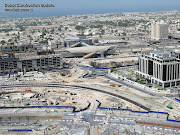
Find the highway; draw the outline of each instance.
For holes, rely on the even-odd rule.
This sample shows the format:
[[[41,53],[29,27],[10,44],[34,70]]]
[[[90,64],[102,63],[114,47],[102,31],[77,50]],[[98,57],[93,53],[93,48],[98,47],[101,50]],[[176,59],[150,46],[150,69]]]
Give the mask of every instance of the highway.
[[[16,84],[6,85],[1,85],[0,87],[2,88],[17,87],[44,87],[59,88],[82,88],[83,91],[83,89],[86,90],[96,91],[100,92],[105,93],[112,96],[125,100],[147,111],[151,110],[148,107],[144,106],[143,105],[139,103],[134,100],[130,99],[120,95],[121,94],[116,93],[116,94],[113,92],[111,92],[105,89],[103,90],[90,87],[81,86],[75,85],[68,85],[57,83],[48,83],[50,84],[44,83],[20,83],[18,84],[17,82]]]

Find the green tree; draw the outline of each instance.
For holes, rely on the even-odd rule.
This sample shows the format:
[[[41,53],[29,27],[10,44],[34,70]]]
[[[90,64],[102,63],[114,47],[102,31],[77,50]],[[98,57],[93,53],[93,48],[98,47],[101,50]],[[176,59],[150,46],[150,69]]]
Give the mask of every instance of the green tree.
[[[94,43],[98,43],[99,41],[97,37],[94,41]]]
[[[62,30],[60,26],[58,29],[60,32]]]
[[[78,25],[74,28],[77,30],[85,30],[87,28],[83,26]]]
[[[101,35],[104,35],[105,34],[105,30],[103,28],[101,31]]]
[[[88,36],[92,36],[92,32],[91,34],[90,32]]]
[[[124,36],[126,36],[126,33],[124,32],[121,34]]]
[[[3,45],[6,43],[3,39],[1,42],[2,46]]]
[[[8,42],[12,42],[13,40],[14,39],[9,39]]]

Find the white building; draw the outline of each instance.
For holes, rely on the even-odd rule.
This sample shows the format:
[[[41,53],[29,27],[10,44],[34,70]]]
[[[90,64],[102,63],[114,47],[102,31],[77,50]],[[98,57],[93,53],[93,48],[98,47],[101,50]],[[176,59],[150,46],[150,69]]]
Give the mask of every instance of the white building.
[[[165,23],[163,22],[165,21],[162,21],[158,22],[152,22],[151,27],[151,38],[155,40],[164,40],[168,39],[168,29],[169,25]]]
[[[150,80],[152,84],[153,83],[156,83],[163,87],[171,87],[180,85],[180,52],[175,52],[172,50],[156,50],[154,51],[148,51],[142,54],[143,55],[139,57],[139,69],[136,73]]]

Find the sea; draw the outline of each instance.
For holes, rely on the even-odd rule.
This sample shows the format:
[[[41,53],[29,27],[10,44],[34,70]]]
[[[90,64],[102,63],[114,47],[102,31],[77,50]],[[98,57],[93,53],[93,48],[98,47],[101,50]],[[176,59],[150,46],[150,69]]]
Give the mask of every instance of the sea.
[[[18,18],[24,18],[39,17],[43,17],[60,16],[76,15],[80,15],[97,14],[101,14],[114,13],[118,13],[135,12],[150,12],[167,11],[180,11],[180,9],[179,8],[173,9],[169,8],[171,9],[157,8],[159,9],[139,9],[117,8],[103,8],[92,9],[94,8],[83,9],[79,8],[75,9],[76,8],[72,9],[60,9],[62,8],[56,9],[58,8],[53,9],[53,7],[49,7],[51,8],[31,8],[33,9],[32,13],[31,11],[26,11],[22,12],[18,11],[6,11],[6,13],[4,9],[4,11],[0,10],[0,19]]]

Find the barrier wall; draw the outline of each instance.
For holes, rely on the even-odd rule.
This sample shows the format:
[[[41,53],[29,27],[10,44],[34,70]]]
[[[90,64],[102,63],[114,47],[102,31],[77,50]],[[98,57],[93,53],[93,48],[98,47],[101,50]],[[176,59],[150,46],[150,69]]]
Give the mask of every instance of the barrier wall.
[[[73,113],[75,113],[87,110],[90,106],[91,105],[90,101],[88,105],[86,108],[82,109],[80,109],[79,111],[75,111],[74,109]]]
[[[32,130],[30,129],[11,129],[13,130],[8,130],[8,132],[32,132]]]
[[[19,109],[32,108],[71,108],[74,110],[71,112],[79,112],[84,111],[88,109],[90,107],[91,103],[89,103],[87,107],[78,111],[75,111],[76,107],[72,106],[28,106],[14,107],[0,107],[0,109]]]
[[[148,114],[150,112],[138,111],[132,111],[130,112],[137,113],[144,113]]]
[[[149,113],[154,113],[165,114],[169,115],[168,114],[167,112],[163,112],[149,111],[145,112],[147,111],[133,111],[132,109],[128,109],[116,108],[112,108],[100,107],[101,102],[97,100],[95,100],[99,103],[98,108],[98,109],[102,109],[111,110],[119,110],[130,111],[134,113],[144,113],[148,114]]]
[[[22,106],[20,107],[0,107],[0,109],[8,109],[21,108],[21,109],[26,108],[73,108],[73,109],[76,107],[72,106]]]
[[[180,121],[168,119],[166,120],[168,121],[180,123]]]
[[[163,114],[167,114],[168,116],[168,113],[166,112],[159,112],[153,111],[149,111],[149,113],[156,113]]]
[[[180,102],[180,99],[176,98],[174,99]]]
[[[115,67],[103,68],[98,68],[87,66],[81,66],[84,67],[95,69],[109,69],[116,68],[125,67],[129,66],[127,67],[136,66],[139,64],[134,64],[136,65],[131,65],[121,66]]]
[[[144,113],[145,114],[152,113],[165,114],[169,116],[169,113],[167,112],[163,112],[149,111],[147,112],[143,111],[134,111],[130,109],[126,109],[116,108],[110,108],[102,107],[98,107],[98,109],[112,110],[118,110],[129,111],[133,113]],[[168,119],[168,118],[167,116],[167,121],[175,122],[180,123],[180,121]],[[95,100],[100,104],[102,103],[98,100]]]

